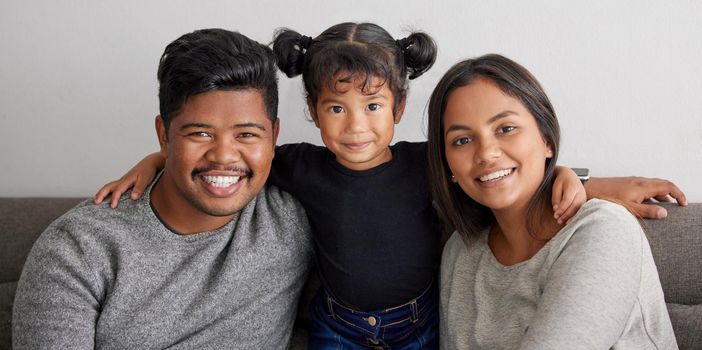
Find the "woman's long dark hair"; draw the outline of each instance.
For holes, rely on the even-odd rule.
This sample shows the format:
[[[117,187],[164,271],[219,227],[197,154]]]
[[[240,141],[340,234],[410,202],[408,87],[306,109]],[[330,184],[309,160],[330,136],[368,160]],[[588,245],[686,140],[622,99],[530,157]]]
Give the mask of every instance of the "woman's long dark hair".
[[[445,155],[444,114],[449,96],[457,88],[468,85],[479,78],[488,79],[496,84],[504,93],[517,99],[525,106],[534,117],[542,136],[551,147],[553,152],[553,157],[547,159],[544,177],[529,205],[526,225],[529,233],[534,236],[541,223],[544,206],[550,206],[551,192],[559,146],[560,134],[559,125],[552,105],[536,78],[526,69],[514,61],[497,54],[489,54],[477,58],[465,60],[453,66],[442,78],[432,93],[428,109],[428,151],[429,173],[433,200],[447,232],[457,231],[468,242],[473,241],[481,231],[495,223],[494,215],[488,208],[472,200],[458,185],[451,182],[451,173]]]

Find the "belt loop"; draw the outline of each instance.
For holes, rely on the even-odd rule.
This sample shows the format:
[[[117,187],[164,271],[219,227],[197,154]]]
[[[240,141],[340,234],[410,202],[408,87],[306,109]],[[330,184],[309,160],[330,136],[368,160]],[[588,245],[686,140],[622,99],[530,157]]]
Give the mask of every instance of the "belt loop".
[[[328,308],[330,315],[333,318],[331,319],[336,319],[334,310],[333,309],[332,301],[330,296],[326,295],[327,308]]]
[[[410,305],[412,313],[412,321],[413,323],[417,322],[418,318],[417,302],[416,299],[413,299],[410,303]]]

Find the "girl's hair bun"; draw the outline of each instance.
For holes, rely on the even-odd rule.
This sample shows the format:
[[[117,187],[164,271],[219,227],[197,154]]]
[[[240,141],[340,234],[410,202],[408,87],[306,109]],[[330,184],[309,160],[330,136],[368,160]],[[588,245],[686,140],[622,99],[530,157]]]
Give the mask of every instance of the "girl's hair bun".
[[[420,76],[432,67],[435,62],[437,54],[437,47],[435,42],[428,34],[421,32],[414,32],[405,38],[396,40],[396,41],[404,56],[404,61],[409,75],[409,79],[414,79]]]
[[[302,73],[305,58],[305,54],[313,42],[313,38],[302,35],[296,31],[285,28],[281,28],[275,32],[273,42],[273,50],[278,68],[289,77],[294,77]]]

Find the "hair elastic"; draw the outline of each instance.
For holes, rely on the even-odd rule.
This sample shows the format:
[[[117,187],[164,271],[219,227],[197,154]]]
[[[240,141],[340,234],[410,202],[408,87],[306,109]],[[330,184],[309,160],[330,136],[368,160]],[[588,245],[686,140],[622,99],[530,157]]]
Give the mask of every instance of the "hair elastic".
[[[411,45],[410,39],[408,38],[401,38],[403,39],[399,39],[395,40],[397,44],[400,48],[403,53],[404,53],[407,48]]]
[[[301,35],[301,36],[299,40],[299,44],[300,48],[306,50],[311,46],[313,39],[312,37]]]

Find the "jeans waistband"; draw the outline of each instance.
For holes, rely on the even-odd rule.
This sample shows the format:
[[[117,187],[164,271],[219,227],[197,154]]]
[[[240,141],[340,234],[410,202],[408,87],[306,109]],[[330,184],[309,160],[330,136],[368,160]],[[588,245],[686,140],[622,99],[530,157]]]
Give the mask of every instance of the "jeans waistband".
[[[323,288],[321,297],[326,309],[332,318],[338,318],[350,325],[361,328],[367,331],[375,333],[378,328],[383,328],[403,325],[407,323],[415,323],[425,317],[427,313],[435,312],[438,306],[438,291],[436,285],[432,282],[428,288],[417,297],[401,305],[385,309],[367,312],[355,310],[347,307],[333,299]]]

